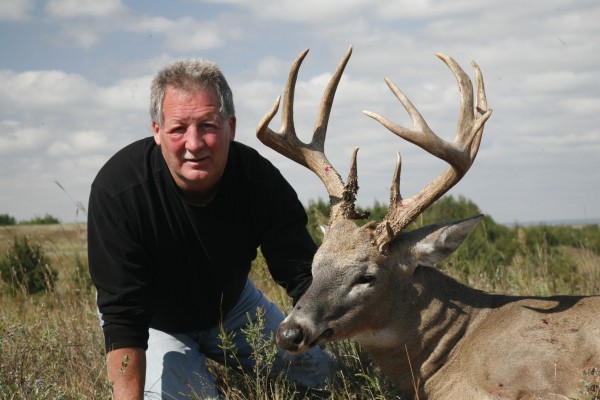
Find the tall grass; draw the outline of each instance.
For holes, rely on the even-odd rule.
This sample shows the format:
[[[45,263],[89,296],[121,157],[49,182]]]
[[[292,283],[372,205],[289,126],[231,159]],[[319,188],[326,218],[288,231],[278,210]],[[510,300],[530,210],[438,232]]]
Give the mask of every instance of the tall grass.
[[[0,399],[110,399],[105,372],[101,333],[95,308],[94,295],[86,272],[84,226],[57,226],[42,226],[4,227],[0,231],[0,252],[5,253],[12,237],[19,235],[27,237],[32,242],[40,243],[59,272],[54,285],[41,293],[29,294],[24,291],[11,291],[8,282],[0,282]]]
[[[87,273],[85,225],[28,226],[0,227],[0,255],[4,255],[14,237],[27,237],[30,242],[40,244],[58,272],[54,287],[41,293],[31,295],[23,292],[14,293],[8,288],[9,282],[0,282],[0,400],[43,399],[110,399],[110,385],[106,377],[102,334],[96,313],[95,294]],[[440,267],[455,278],[472,286],[491,291],[530,295],[571,294],[600,294],[600,258],[594,249],[585,246],[559,245],[542,240],[531,243],[528,229],[514,229],[513,239],[515,246],[513,253],[485,270],[472,261],[483,254],[482,247],[494,245],[487,239],[468,246],[465,251],[454,255]],[[339,362],[336,387],[332,388],[330,399],[401,399],[394,387],[353,341],[344,341],[326,346]],[[301,389],[281,380],[267,380],[264,376],[241,372],[233,364],[224,366],[212,363],[208,366],[214,373],[220,389],[229,400],[302,398]],[[283,290],[272,282],[263,259],[259,257],[252,270],[251,277],[257,287],[287,312],[292,308]],[[268,369],[273,342],[259,342],[255,327],[250,326],[248,335],[257,340],[255,346],[264,350],[256,353],[257,363]],[[587,389],[581,399],[598,399],[598,371],[594,370],[581,379]],[[235,350],[227,347],[227,338],[223,336],[225,352]]]

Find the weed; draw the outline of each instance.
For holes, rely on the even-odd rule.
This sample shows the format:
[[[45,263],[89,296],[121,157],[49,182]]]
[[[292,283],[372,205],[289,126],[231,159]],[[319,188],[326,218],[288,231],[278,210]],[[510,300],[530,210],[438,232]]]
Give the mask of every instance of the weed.
[[[8,283],[13,294],[20,292],[27,294],[31,294],[46,290],[50,292],[53,288],[58,273],[51,266],[51,262],[46,256],[44,251],[40,245],[35,243],[30,244],[26,237],[20,239],[16,237],[0,264],[0,275],[3,280]]]
[[[600,400],[600,370],[594,367],[584,371],[583,374],[582,384],[583,388],[581,392],[585,400]]]

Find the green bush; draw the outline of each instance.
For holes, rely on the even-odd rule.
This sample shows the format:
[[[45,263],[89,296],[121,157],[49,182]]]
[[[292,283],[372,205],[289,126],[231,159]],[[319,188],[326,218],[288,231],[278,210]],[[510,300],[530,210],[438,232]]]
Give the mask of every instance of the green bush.
[[[11,286],[13,292],[20,291],[30,294],[39,292],[52,290],[57,276],[57,272],[51,268],[51,263],[39,244],[30,244],[27,238],[20,239],[15,237],[14,242],[0,263],[0,277]]]
[[[16,223],[16,219],[13,217],[7,214],[0,214],[0,226],[15,225]]]
[[[49,214],[46,214],[42,217],[37,216],[29,220],[21,221],[20,224],[27,225],[46,225],[59,224],[60,220],[57,218]]]

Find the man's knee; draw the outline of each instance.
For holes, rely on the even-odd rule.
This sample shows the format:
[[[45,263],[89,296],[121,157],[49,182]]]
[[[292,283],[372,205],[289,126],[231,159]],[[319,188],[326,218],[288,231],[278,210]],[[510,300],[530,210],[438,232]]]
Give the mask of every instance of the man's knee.
[[[196,341],[191,336],[183,334],[171,334],[152,329],[149,330],[150,338],[146,355],[147,361],[145,390],[147,399],[162,398],[177,398],[184,394],[206,398],[216,398],[218,394],[212,375],[205,369],[205,357],[197,348]],[[161,397],[151,397],[157,395]]]

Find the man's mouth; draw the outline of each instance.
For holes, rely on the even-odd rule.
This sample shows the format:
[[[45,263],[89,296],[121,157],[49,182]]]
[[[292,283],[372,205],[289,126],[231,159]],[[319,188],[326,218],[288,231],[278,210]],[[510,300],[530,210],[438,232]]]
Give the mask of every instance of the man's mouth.
[[[184,162],[198,163],[208,160],[209,156],[202,156],[200,157],[186,157],[184,158]]]
[[[184,162],[198,163],[207,160],[210,156],[210,154],[205,152],[203,153],[195,154],[187,150],[183,153],[183,158]]]

